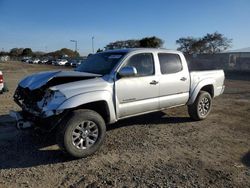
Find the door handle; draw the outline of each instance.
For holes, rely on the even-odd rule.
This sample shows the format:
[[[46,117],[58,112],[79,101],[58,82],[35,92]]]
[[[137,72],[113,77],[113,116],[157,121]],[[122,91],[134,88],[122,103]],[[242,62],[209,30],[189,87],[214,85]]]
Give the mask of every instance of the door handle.
[[[158,81],[154,80],[150,82],[151,85],[155,85],[159,83]]]
[[[184,81],[188,80],[187,79],[186,77],[183,77],[179,80]]]

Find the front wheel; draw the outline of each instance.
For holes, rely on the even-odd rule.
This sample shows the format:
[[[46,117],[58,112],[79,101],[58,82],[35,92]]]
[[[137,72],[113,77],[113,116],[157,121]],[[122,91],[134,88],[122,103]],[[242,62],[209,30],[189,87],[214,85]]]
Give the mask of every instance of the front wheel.
[[[103,119],[99,114],[94,111],[90,110],[76,110],[71,113],[69,119],[66,123],[59,126],[59,130],[57,132],[57,141],[60,148],[64,150],[72,156],[78,158],[86,157],[92,154],[98,150],[102,144],[106,135],[106,127],[105,123]]]
[[[191,118],[198,121],[198,120],[202,120],[206,118],[210,112],[211,111],[212,101],[211,95],[208,92],[204,91],[200,91],[194,103],[188,106],[188,112]]]

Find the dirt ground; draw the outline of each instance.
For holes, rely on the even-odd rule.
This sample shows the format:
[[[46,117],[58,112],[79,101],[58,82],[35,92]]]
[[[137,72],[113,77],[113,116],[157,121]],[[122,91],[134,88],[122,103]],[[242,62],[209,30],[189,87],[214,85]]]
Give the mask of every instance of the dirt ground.
[[[26,65],[15,62],[1,63],[0,68],[3,72],[10,91],[0,96],[0,187],[130,187],[250,187],[250,74],[227,74],[226,87],[225,93],[214,100],[212,112],[206,120],[198,122],[192,121],[188,116],[186,107],[181,107],[121,121],[113,125],[109,125],[106,139],[104,144],[98,152],[94,155],[83,159],[73,160],[63,154],[55,144],[53,135],[48,135],[42,138],[33,137],[28,131],[20,132],[15,129],[13,121],[8,115],[9,110],[14,110],[18,109],[11,98],[19,80],[29,74],[40,71],[54,69],[59,67],[40,65]]]

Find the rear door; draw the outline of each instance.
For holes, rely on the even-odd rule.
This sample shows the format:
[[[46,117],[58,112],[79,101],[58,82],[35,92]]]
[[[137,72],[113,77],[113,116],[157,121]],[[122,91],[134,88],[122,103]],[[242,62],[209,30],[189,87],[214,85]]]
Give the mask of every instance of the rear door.
[[[160,91],[159,101],[160,103],[160,108],[164,108],[169,107],[181,105],[185,104],[188,100],[189,96],[189,91],[190,79],[188,70],[187,65],[182,63],[181,57],[177,54],[171,53],[158,53],[158,55],[160,66],[161,75],[159,83],[160,83],[159,89]]]
[[[137,76],[133,77],[125,77],[118,79],[115,83],[117,101],[117,105],[118,117],[120,118],[128,116],[131,116],[145,112],[157,110],[159,107],[159,102],[158,98],[159,94],[159,83],[158,76],[155,75],[155,64],[154,59],[152,53],[141,53],[130,56],[123,66],[134,66],[137,70]]]

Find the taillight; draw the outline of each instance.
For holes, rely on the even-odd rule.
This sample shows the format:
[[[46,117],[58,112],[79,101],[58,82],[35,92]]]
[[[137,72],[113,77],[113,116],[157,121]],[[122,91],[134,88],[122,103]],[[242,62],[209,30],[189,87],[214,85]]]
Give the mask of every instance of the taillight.
[[[3,75],[0,75],[0,83],[3,83]]]

